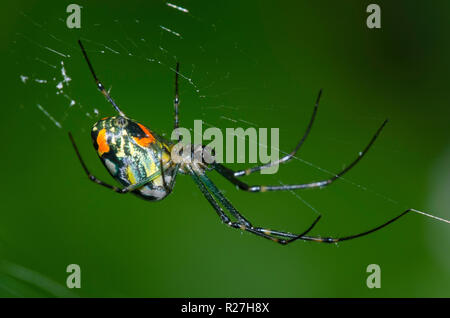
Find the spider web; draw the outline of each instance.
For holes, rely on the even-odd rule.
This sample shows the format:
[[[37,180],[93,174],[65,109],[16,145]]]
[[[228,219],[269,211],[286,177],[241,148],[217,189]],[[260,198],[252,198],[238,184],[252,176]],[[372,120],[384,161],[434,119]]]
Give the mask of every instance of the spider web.
[[[41,115],[36,117],[37,124],[44,130],[79,130],[83,131],[99,118],[111,113],[111,109],[103,106],[92,106],[88,100],[76,94],[84,83],[76,83],[73,79],[74,67],[74,56],[80,55],[76,41],[78,37],[82,40],[99,76],[116,100],[118,99],[110,85],[104,78],[111,78],[114,71],[113,67],[99,71],[98,61],[109,63],[130,63],[130,65],[142,65],[141,73],[152,74],[156,71],[173,74],[176,61],[189,60],[188,56],[193,55],[201,56],[205,59],[204,63],[183,63],[180,71],[182,104],[197,105],[194,109],[189,108],[190,115],[183,113],[183,121],[189,123],[190,119],[202,118],[205,127],[268,127],[267,123],[262,124],[250,115],[254,110],[244,104],[233,101],[233,97],[248,90],[246,84],[239,81],[239,76],[246,71],[233,68],[212,70],[211,65],[230,63],[230,58],[248,61],[249,69],[254,70],[260,63],[257,56],[248,55],[244,44],[220,37],[223,32],[216,17],[203,15],[201,6],[182,1],[169,1],[156,4],[152,13],[140,14],[136,11],[112,17],[97,10],[91,10],[87,19],[82,20],[82,34],[70,32],[65,25],[67,15],[63,10],[59,10],[53,22],[48,22],[33,16],[26,12],[21,12],[22,23],[26,26],[23,31],[17,33],[13,51],[25,50],[29,52],[27,60],[19,61],[17,79],[27,92],[22,106]],[[344,176],[339,179],[351,187],[378,197],[399,209],[406,206],[383,194]],[[334,177],[335,173],[297,155],[293,159],[294,163],[299,163],[319,172],[322,178]],[[308,201],[299,192],[289,191],[292,196],[315,214],[322,214],[319,208]],[[258,109],[275,113],[281,109],[287,111],[289,107],[281,104],[258,105]],[[271,151],[279,151],[281,156],[288,154],[291,149],[277,149],[271,146]],[[276,175],[270,177],[276,184],[287,184]],[[86,81],[92,80],[86,68],[84,72]],[[218,37],[222,40],[218,43],[211,40]],[[81,124],[73,128],[73,121]],[[88,11],[82,8],[82,17]],[[88,19],[94,15],[100,17]],[[94,83],[91,90],[95,90]]]

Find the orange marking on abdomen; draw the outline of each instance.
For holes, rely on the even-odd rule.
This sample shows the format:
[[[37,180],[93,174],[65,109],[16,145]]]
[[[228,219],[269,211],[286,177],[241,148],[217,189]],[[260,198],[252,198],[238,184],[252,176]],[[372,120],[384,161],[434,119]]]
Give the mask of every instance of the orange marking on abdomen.
[[[155,141],[155,139],[154,137],[146,127],[138,123],[137,123],[141,129],[142,129],[146,136],[142,138],[134,137],[133,137],[134,139],[140,146],[145,147],[146,147]]]
[[[106,129],[104,128],[101,130],[100,130],[97,137],[98,151],[99,156],[101,156],[105,153],[110,151],[110,148],[107,142],[106,137]]]

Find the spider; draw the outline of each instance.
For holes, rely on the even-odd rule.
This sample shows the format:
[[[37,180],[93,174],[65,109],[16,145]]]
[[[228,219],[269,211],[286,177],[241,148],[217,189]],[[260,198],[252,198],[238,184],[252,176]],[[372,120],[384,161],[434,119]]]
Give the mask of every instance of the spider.
[[[165,139],[138,122],[126,116],[111,97],[97,77],[82,43],[78,41],[81,50],[99,90],[118,113],[118,116],[106,117],[95,123],[91,131],[92,140],[99,157],[113,178],[124,187],[120,188],[110,185],[91,174],[82,158],[70,131],[69,137],[79,160],[88,178],[95,183],[121,194],[132,193],[144,199],[151,201],[162,200],[171,193],[174,187],[177,173],[190,175],[205,198],[211,205],[223,223],[229,227],[242,230],[284,245],[299,240],[327,243],[334,243],[358,238],[374,232],[392,223],[412,210],[408,209],[399,215],[376,227],[361,233],[335,238],[331,237],[307,236],[320,219],[320,214],[311,225],[299,234],[269,229],[255,226],[237,210],[210,179],[206,173],[214,170],[240,189],[249,192],[259,192],[293,190],[311,188],[320,188],[331,184],[345,174],[361,160],[370,148],[386,124],[387,120],[382,123],[368,144],[353,162],[344,169],[329,179],[315,182],[301,184],[268,186],[260,185],[250,186],[239,178],[270,167],[287,162],[294,157],[303,144],[309,134],[316,116],[322,91],[320,90],[314,106],[313,112],[305,132],[293,151],[275,162],[252,167],[244,170],[235,171],[217,162],[207,163],[203,160],[175,162],[170,156],[175,143]],[[177,62],[175,74],[174,121],[174,129],[179,128],[179,99],[178,86],[179,64]],[[190,146],[192,156],[195,146]],[[237,221],[231,221],[230,215]]]

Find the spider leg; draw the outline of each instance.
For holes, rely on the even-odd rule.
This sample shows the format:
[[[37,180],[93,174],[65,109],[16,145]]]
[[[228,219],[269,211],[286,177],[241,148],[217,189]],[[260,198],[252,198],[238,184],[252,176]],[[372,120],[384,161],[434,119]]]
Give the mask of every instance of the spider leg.
[[[195,182],[209,202],[214,208],[225,224],[231,227],[241,229],[273,241],[283,245],[288,244],[297,240],[312,241],[322,243],[335,243],[365,236],[380,230],[399,219],[410,212],[415,211],[412,209],[408,209],[397,216],[378,226],[367,231],[356,234],[338,238],[326,237],[319,237],[307,236],[306,234],[310,232],[321,218],[320,216],[311,224],[309,228],[300,235],[257,227],[252,226],[247,220],[249,226],[238,222],[231,222],[217,202],[213,197],[214,195],[229,211],[229,207],[223,203],[220,197],[223,197],[223,202],[227,202],[235,212],[239,213],[223,195],[220,191],[216,192],[217,187],[211,188],[208,187],[213,183],[203,184],[202,180],[210,179],[203,175],[198,175],[191,170],[191,174]],[[290,239],[281,239],[275,236],[278,236]]]
[[[99,90],[112,105],[121,116],[125,117],[127,116],[123,113],[109,94],[105,89],[103,85],[97,77],[95,73],[92,65],[83,46],[81,41],[79,39],[78,41],[79,45],[81,49],[87,63],[96,83]]]
[[[200,174],[198,177],[201,181],[207,188],[211,190],[212,193],[223,206],[236,218],[239,222],[247,227],[251,228],[253,227],[251,223],[241,214],[234,207],[231,203],[221,192],[208,177],[204,174]]]
[[[168,186],[165,179],[165,172],[162,160],[162,154],[160,151],[160,161],[159,159],[161,175],[163,186],[167,193],[171,193],[173,189],[178,171],[181,164],[180,163],[176,164],[172,173],[171,174],[171,178],[170,183]]]
[[[179,107],[179,94],[178,90],[179,84],[178,86],[179,72],[179,63],[178,61],[176,65],[175,80],[175,88],[174,107],[174,129],[175,131],[178,127],[179,129],[179,111],[178,113]],[[178,141],[179,143],[181,139],[181,135],[178,135]]]
[[[113,186],[99,179],[90,173],[90,172],[80,154],[75,142],[71,133],[69,132],[68,134],[76,153],[79,160],[85,172],[89,179],[95,183],[110,189],[118,193],[123,194],[133,191],[143,186],[150,181],[156,177],[159,173],[155,173],[152,175],[146,178],[141,182],[139,183],[133,184],[124,188],[119,188],[115,186]]]
[[[414,212],[414,210],[412,209],[408,209],[403,212],[397,216],[378,226],[374,228],[364,232],[358,234],[337,238],[328,237],[322,238],[321,237],[301,236],[294,240],[300,239],[301,240],[312,241],[322,243],[335,243],[339,242],[353,239],[365,236],[381,229],[394,222],[403,216],[409,213],[410,212]]]
[[[223,165],[218,163],[214,163],[214,168],[223,176],[229,181],[239,187],[239,189],[250,192],[262,192],[271,191],[290,190],[312,188],[323,187],[329,185],[341,177],[356,165],[365,155],[371,147],[388,121],[387,118],[378,129],[368,144],[363,151],[359,153],[357,158],[349,165],[341,171],[332,177],[328,179],[315,182],[302,184],[274,186],[256,185],[250,186],[237,178],[240,171],[236,172],[231,169],[226,167]]]
[[[280,244],[285,245],[303,237],[312,230],[319,220],[321,216],[320,216],[310,225],[306,231],[298,235],[290,233],[273,230],[252,226],[231,204],[215,186],[211,187],[214,184],[203,174],[198,174],[190,168],[191,175],[194,181],[204,196],[213,207],[223,223],[230,227],[247,231],[256,235],[270,240]],[[221,204],[235,216],[239,214],[240,218],[247,223],[238,222],[232,222],[228,216],[225,213],[219,204],[216,200],[217,198]],[[285,237],[290,239],[281,239],[275,236]],[[205,184],[204,181],[210,181]]]
[[[301,147],[309,134],[315,119],[317,112],[320,100],[322,94],[322,90],[320,90],[314,106],[313,113],[310,119],[309,123],[305,132],[301,139],[296,146],[293,151],[275,162],[271,162],[263,165],[252,167],[247,169],[234,172],[233,173],[234,176],[237,177],[245,175],[249,175],[252,173],[274,166],[287,162],[292,159]]]
[[[178,111],[179,107],[179,91],[178,87],[179,87],[178,83],[179,75],[179,62],[176,63],[175,80],[175,88],[174,99],[173,104],[174,102],[174,130],[176,130],[179,126],[179,115]],[[160,167],[163,183],[163,185],[166,191],[171,192],[172,192],[175,181],[176,176],[178,172],[179,168],[181,164],[179,163],[175,166],[173,174],[171,176],[171,180],[170,185],[166,184],[162,160],[162,154],[159,155],[161,156],[160,163]],[[178,136],[178,142],[182,141],[181,140],[181,136],[179,134]]]

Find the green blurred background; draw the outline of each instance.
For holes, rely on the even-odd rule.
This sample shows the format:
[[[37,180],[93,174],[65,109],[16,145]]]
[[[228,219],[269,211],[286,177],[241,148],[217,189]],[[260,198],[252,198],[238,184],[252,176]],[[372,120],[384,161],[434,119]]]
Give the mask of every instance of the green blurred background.
[[[334,245],[300,242],[283,247],[260,238],[225,227],[188,176],[179,176],[174,193],[160,203],[145,202],[131,195],[121,196],[88,182],[66,135],[71,130],[90,169],[101,179],[113,182],[96,156],[88,132],[98,118],[115,113],[97,90],[76,41],[82,39],[97,73],[123,110],[156,132],[171,133],[175,61],[181,61],[181,125],[192,129],[194,119],[203,119],[206,127],[280,127],[280,149],[289,153],[307,125],[318,90],[323,87],[324,92],[315,126],[297,159],[281,167],[277,175],[257,175],[245,178],[249,183],[284,184],[321,180],[351,162],[386,117],[391,120],[370,152],[351,172],[328,188],[292,193],[243,193],[213,173],[211,177],[237,207],[255,224],[295,232],[303,231],[318,215],[303,200],[324,216],[313,234],[338,236],[357,233],[377,225],[411,207],[450,219],[450,144],[449,109],[450,3],[446,1],[376,1],[381,7],[382,29],[372,31],[366,27],[368,1],[200,1],[174,0],[169,2],[190,10],[188,14],[170,7],[163,1],[75,1],[82,7],[81,30],[66,28],[66,6],[74,1],[12,1],[3,4],[1,37],[3,97],[1,122],[2,148],[2,205],[0,215],[0,296],[165,297],[450,297],[449,226],[420,215],[409,215],[389,227],[367,237]],[[67,265],[75,263],[81,266],[81,289],[66,290]],[[381,289],[368,289],[366,284],[368,264],[381,265]],[[58,95],[56,85],[62,80],[61,61],[71,80]],[[58,128],[36,105],[41,105],[63,128]],[[165,31],[161,26],[176,31],[180,36]],[[248,165],[232,164],[237,169]]]

